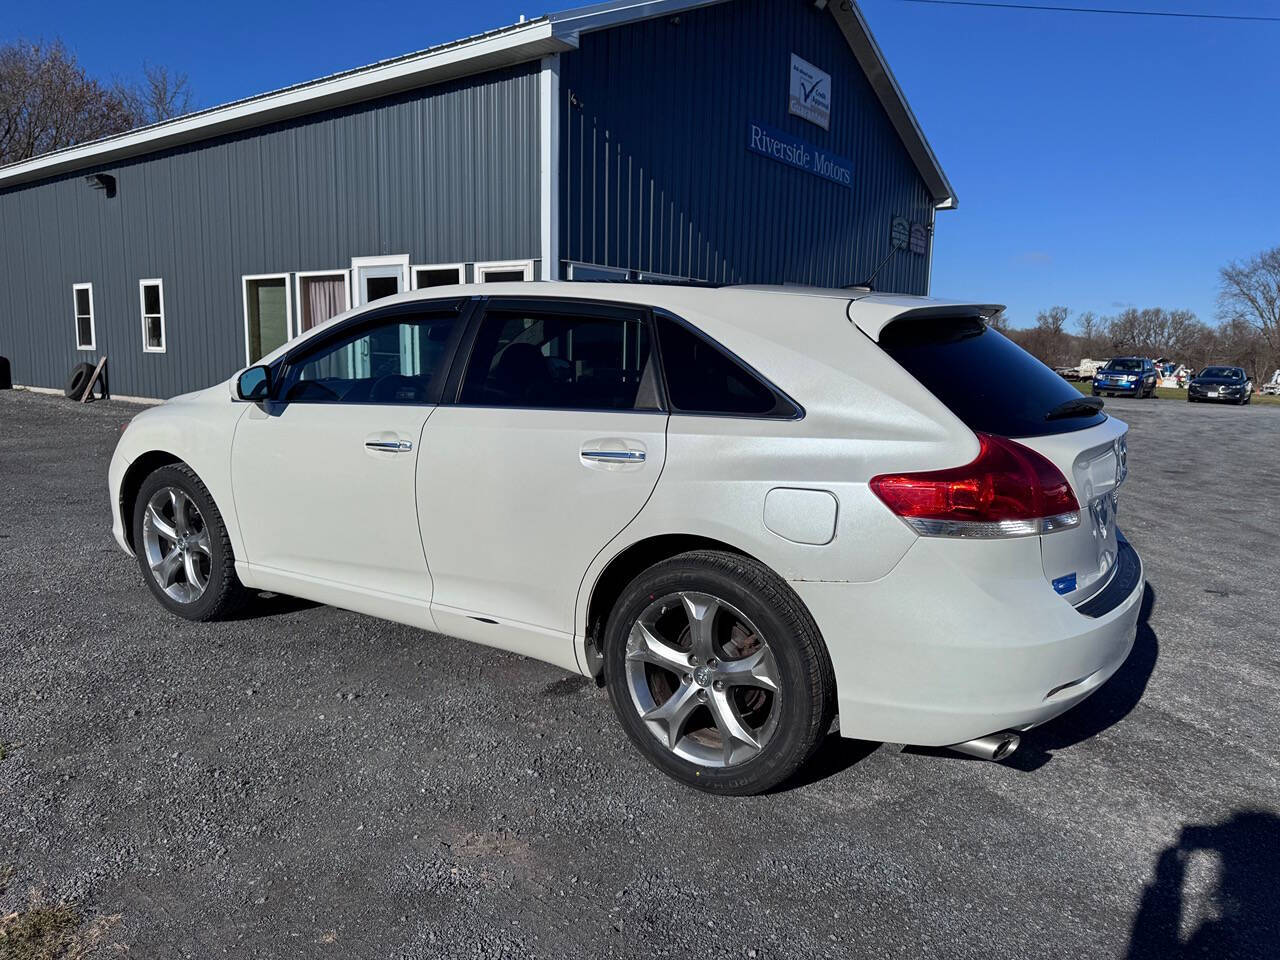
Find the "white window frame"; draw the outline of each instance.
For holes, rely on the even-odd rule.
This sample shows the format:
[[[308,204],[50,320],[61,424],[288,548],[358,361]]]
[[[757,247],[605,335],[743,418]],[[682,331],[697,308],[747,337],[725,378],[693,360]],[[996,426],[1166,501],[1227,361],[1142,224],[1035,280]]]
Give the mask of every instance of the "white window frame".
[[[520,270],[524,271],[524,281],[531,281],[533,277],[534,262],[531,258],[527,260],[480,262],[474,263],[475,277],[475,283],[489,282],[484,279],[484,274],[490,271],[494,272]]]
[[[93,286],[91,282],[73,284],[73,314],[75,322],[75,328],[74,332],[77,350],[92,352],[96,351],[96,319],[93,295]],[[79,318],[83,315],[79,313],[77,292],[83,289],[87,290],[89,297],[89,311],[88,316],[89,320],[90,338],[87,345],[80,342]]]
[[[465,284],[466,263],[441,263],[439,264],[414,264],[410,266],[410,281],[412,290],[431,288],[419,288],[417,273],[423,270],[453,270],[457,272],[457,284]]]
[[[143,353],[167,353],[167,336],[164,299],[163,282],[161,278],[148,278],[139,280],[140,316]],[[156,347],[149,346],[147,336],[147,318],[145,296],[145,288],[149,285],[156,285],[159,289],[160,346]]]
[[[340,268],[327,270],[299,271],[294,274],[294,301],[298,305],[296,321],[298,327],[297,331],[290,329],[290,340],[301,335],[302,307],[301,284],[304,279],[319,277],[342,277],[344,285],[344,298],[345,306],[344,311],[349,311],[352,307],[352,284],[350,271]],[[246,338],[247,336],[247,318],[246,320]],[[292,314],[290,318],[292,324],[293,319]]]
[[[250,319],[248,305],[248,283],[252,281],[269,280],[283,280],[285,284],[286,300],[286,343],[294,338],[294,325],[292,287],[290,280],[292,274],[286,272],[249,275],[242,275],[242,299],[244,339],[246,366],[254,365],[254,361],[250,360],[250,344],[249,327]]]
[[[410,291],[410,277],[409,254],[366,257],[353,257],[351,261],[350,276],[350,284],[352,303],[357,306],[366,306],[367,302],[363,300],[363,293],[360,281],[360,272],[363,267],[389,267],[398,266],[401,270],[401,293]]]

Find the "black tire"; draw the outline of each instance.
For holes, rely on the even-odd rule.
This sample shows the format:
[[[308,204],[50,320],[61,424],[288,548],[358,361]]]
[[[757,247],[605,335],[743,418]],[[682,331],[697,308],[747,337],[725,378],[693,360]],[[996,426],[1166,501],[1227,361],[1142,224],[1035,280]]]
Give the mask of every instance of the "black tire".
[[[150,590],[163,607],[180,617],[194,621],[219,620],[239,607],[247,595],[235,572],[233,551],[221,514],[204,484],[186,464],[176,463],[159,468],[143,480],[135,502],[132,520],[133,543],[140,570]],[[166,487],[184,492],[199,512],[200,529],[208,534],[207,584],[198,598],[186,603],[170,596],[160,584],[148,561],[144,524],[148,505],[152,498]]]
[[[67,399],[81,400],[95,368],[90,363],[79,363],[72,370],[64,388],[64,394]]]
[[[835,683],[831,661],[816,624],[796,593],[777,575],[758,561],[735,554],[713,551],[693,551],[656,564],[638,575],[619,597],[609,617],[604,639],[605,679],[614,708],[627,735],[654,765],[675,779],[701,790],[724,795],[750,795],[764,792],[787,780],[810,759],[830,728],[836,710]],[[655,602],[682,592],[706,593],[740,610],[757,629],[777,665],[778,693],[769,697],[771,732],[755,755],[729,766],[707,766],[679,755],[662,742],[642,717],[627,676],[627,644],[634,624]],[[694,727],[698,709],[706,711],[704,721],[713,721],[708,707],[695,707],[687,726]],[[673,683],[680,682],[674,673],[669,674]],[[713,734],[709,726],[702,735]]]
[[[1098,390],[1092,388],[1091,393],[1093,397],[1097,397],[1100,395]]]

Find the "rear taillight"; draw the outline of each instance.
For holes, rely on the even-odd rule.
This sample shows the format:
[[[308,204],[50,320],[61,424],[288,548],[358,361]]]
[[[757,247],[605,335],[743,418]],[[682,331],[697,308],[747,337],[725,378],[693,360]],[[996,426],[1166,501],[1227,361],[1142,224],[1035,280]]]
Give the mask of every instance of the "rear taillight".
[[[889,508],[922,535],[983,538],[1039,535],[1077,526],[1080,521],[1079,504],[1066,478],[1055,465],[1036,451],[1008,439],[977,432],[980,448],[977,458],[967,466],[924,472],[877,476],[870,481],[870,488]]]

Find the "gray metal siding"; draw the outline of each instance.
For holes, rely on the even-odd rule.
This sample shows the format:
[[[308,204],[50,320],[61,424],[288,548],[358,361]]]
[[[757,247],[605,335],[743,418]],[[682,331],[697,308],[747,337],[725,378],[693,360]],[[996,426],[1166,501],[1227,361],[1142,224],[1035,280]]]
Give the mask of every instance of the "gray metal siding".
[[[934,201],[829,11],[816,9],[811,0],[741,0],[582,36],[580,50],[561,55],[561,250],[563,259],[720,281],[841,285],[864,281],[890,251],[891,220],[896,216],[931,226]],[[747,151],[748,122],[761,122],[853,161],[852,189]],[[793,52],[832,75],[831,131],[788,114],[790,57]],[[923,294],[927,291],[928,257],[902,250],[880,272],[876,289]]]
[[[110,199],[84,182],[86,171],[0,193],[0,354],[11,358],[15,383],[60,387],[72,365],[106,354],[113,393],[164,398],[220,381],[244,364],[242,275],[349,267],[352,257],[409,254],[411,263],[539,258],[538,66],[533,64],[419,90],[97,169],[117,177],[118,195]],[[163,279],[167,353],[143,353],[138,281],[157,277]],[[93,354],[75,350],[72,284],[93,282],[98,348]]]

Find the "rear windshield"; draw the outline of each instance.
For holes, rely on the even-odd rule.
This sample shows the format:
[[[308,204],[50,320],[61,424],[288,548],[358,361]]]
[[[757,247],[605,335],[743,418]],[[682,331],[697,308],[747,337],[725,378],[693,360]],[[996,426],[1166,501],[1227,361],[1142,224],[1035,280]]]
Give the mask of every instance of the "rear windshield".
[[[1104,422],[1105,415],[1088,410],[1081,393],[1038,360],[978,318],[952,318],[900,319],[883,330],[879,345],[971,429],[1002,436],[1021,437],[1072,432]]]
[[[1113,371],[1130,372],[1137,372],[1143,370],[1143,363],[1141,359],[1128,358],[1112,359],[1104,369]]]

